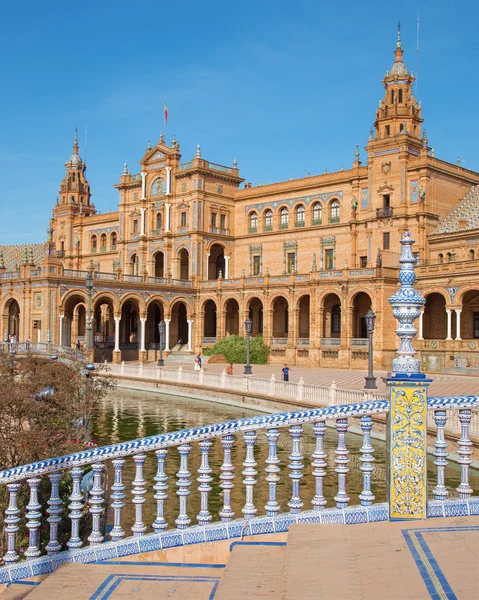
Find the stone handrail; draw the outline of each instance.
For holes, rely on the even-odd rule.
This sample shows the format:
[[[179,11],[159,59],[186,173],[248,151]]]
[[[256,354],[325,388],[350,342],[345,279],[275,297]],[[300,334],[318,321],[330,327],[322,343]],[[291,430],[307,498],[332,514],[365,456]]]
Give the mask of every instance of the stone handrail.
[[[131,490],[135,521],[131,528],[133,538],[141,538],[151,531],[162,539],[168,527],[175,526],[180,533],[177,545],[182,542],[192,524],[189,496],[195,492],[201,501],[201,509],[196,516],[198,527],[214,530],[209,504],[213,469],[208,460],[214,439],[219,439],[222,447],[223,461],[218,471],[223,493],[222,505],[217,518],[228,527],[239,527],[242,532],[249,522],[258,517],[260,510],[255,503],[255,485],[267,486],[267,501],[263,510],[266,517],[275,521],[282,518],[276,497],[277,485],[286,486],[289,479],[290,499],[287,503],[288,511],[293,517],[302,513],[306,502],[311,504],[313,514],[324,510],[328,502],[324,495],[324,480],[330,467],[324,445],[326,422],[334,421],[337,437],[334,463],[337,476],[337,492],[333,499],[335,507],[345,517],[350,501],[347,491],[347,476],[350,462],[346,436],[350,418],[358,418],[362,434],[361,458],[362,490],[358,497],[361,508],[379,511],[384,516],[384,504],[375,505],[371,484],[374,479],[374,449],[371,444],[372,415],[389,412],[389,400],[379,400],[372,402],[286,412],[263,416],[247,417],[211,425],[171,432],[79,452],[5,470],[0,472],[0,485],[6,485],[9,503],[4,515],[8,549],[3,559],[6,566],[0,569],[0,582],[29,577],[40,564],[49,572],[63,562],[95,562],[101,554],[81,548],[85,541],[80,535],[80,525],[87,507],[92,518],[87,540],[92,548],[109,541],[122,547],[122,540],[127,534],[122,514],[126,498],[123,471],[127,457],[132,456],[136,475]],[[433,493],[435,501],[444,502],[450,493],[443,483],[448,454],[443,435],[447,409],[459,410],[462,431],[457,450],[461,467],[461,482],[457,489],[458,499],[467,507],[472,491],[469,481],[470,449],[469,428],[472,407],[479,406],[479,396],[430,398],[438,429],[435,454],[438,477]],[[241,434],[245,445],[242,518],[238,521],[231,505],[235,476],[231,450]],[[165,502],[173,502],[173,493],[168,494],[168,476],[165,470],[168,451],[177,447],[180,463],[176,483],[179,511],[174,523],[165,519]],[[292,444],[287,466],[289,473],[280,470],[277,449],[280,431],[287,427]],[[263,475],[257,471],[254,448],[260,431],[265,432],[269,452]],[[197,491],[191,491],[192,479],[188,463],[193,444],[197,444],[201,455]],[[156,518],[151,526],[144,522],[143,505],[148,488],[155,490]],[[156,452],[157,472],[153,482],[144,480],[144,466],[148,452]],[[49,540],[45,549],[49,557],[40,557],[40,529],[45,512],[49,528]],[[108,495],[114,524],[106,541],[102,523]],[[42,476],[47,476],[51,487],[50,497],[44,507],[39,502],[39,490]],[[306,476],[314,479],[314,497],[303,498],[299,482]],[[30,500],[23,515],[18,504],[18,496],[23,485],[29,490]],[[60,498],[60,488],[63,477],[71,477],[72,490],[67,500]],[[29,530],[27,549],[19,548],[19,531],[22,520]],[[302,448],[303,426],[312,422],[313,445],[306,443]],[[92,483],[88,493],[82,485],[86,465],[92,465]],[[57,536],[61,526],[71,532],[64,549]],[[303,452],[309,452],[312,448],[310,473],[304,473]],[[114,473],[113,484],[109,485],[105,473],[106,463],[109,459]],[[29,562],[30,568],[15,567],[23,552]],[[113,557],[122,555],[118,548],[108,551]],[[140,541],[135,540],[135,552],[142,548]],[[206,541],[206,533],[197,541]],[[63,515],[66,507],[69,511],[68,516]]]
[[[49,342],[12,342],[4,341],[0,346],[0,352],[8,352],[22,355],[27,354],[43,354],[49,356],[59,356],[59,357],[82,361],[86,360],[85,353],[80,350],[67,346],[52,344]]]

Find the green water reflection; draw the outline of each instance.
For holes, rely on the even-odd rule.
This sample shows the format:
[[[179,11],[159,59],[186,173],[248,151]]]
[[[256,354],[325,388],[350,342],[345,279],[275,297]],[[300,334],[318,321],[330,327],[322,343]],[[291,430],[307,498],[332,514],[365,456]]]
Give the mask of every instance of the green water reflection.
[[[167,395],[117,389],[104,401],[92,420],[93,439],[100,445],[125,441],[191,427],[195,427],[258,414],[253,410],[234,407]],[[351,504],[359,504],[358,496],[362,489],[362,475],[359,469],[362,439],[359,435],[347,434],[347,445],[349,452],[349,472],[347,476],[347,490]],[[304,460],[303,478],[301,482],[301,497],[304,503],[304,509],[310,509],[315,490],[315,482],[312,476],[311,455],[314,451],[315,443],[311,425],[305,425],[301,447]],[[264,507],[268,500],[268,487],[264,479],[268,446],[265,431],[259,431],[255,448],[258,476],[254,492],[254,503],[258,510],[258,515],[265,514]],[[291,494],[291,481],[288,475],[288,456],[291,451],[291,440],[287,429],[280,430],[281,434],[278,443],[281,473],[277,489],[277,497],[282,513],[289,510],[287,504]],[[236,517],[242,517],[241,510],[244,504],[243,465],[245,448],[242,436],[236,436],[232,454],[235,478],[231,504]],[[171,448],[166,463],[166,472],[169,478],[165,516],[170,526],[174,526],[174,520],[178,514],[178,503],[176,477],[180,462],[177,448]],[[223,450],[219,440],[214,440],[210,455],[210,465],[213,470],[209,506],[214,520],[219,520],[218,513],[222,506],[222,493],[219,476],[223,457]],[[334,507],[334,496],[337,491],[337,476],[334,462],[337,439],[336,430],[328,428],[325,438],[328,466],[324,486],[324,494],[330,507]],[[143,506],[143,520],[149,527],[156,517],[156,502],[153,497],[155,491],[153,487],[157,466],[155,452],[149,452],[145,464],[144,477],[147,482],[146,502]],[[372,489],[378,503],[386,499],[385,443],[373,439],[375,467],[372,477]],[[198,492],[197,471],[200,464],[200,454],[198,444],[194,442],[188,463],[192,482],[188,499],[188,514],[194,525],[200,508],[200,496]],[[133,459],[128,457],[124,469],[125,497],[122,523],[127,532],[135,520],[131,482],[136,474]],[[446,471],[446,486],[453,491],[460,483],[460,470],[457,464],[451,462]],[[428,465],[429,498],[435,483],[434,456],[429,456]],[[479,472],[471,470],[470,482],[475,491],[479,490]],[[108,485],[113,484],[113,469],[110,461],[108,465]]]

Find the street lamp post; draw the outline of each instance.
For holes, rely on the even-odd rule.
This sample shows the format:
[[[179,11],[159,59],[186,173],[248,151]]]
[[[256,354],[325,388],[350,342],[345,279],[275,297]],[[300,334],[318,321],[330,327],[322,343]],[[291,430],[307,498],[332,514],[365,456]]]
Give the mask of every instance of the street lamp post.
[[[245,320],[246,340],[246,363],[244,367],[244,375],[252,375],[252,367],[250,363],[250,337],[252,330],[252,321],[249,317]]]
[[[367,330],[368,336],[368,374],[365,379],[365,389],[377,389],[376,378],[373,374],[373,334],[375,326],[376,316],[370,307],[365,316]]]
[[[164,362],[162,352],[163,352],[164,336],[164,322],[165,321],[161,320],[158,325],[159,337],[159,352],[160,350],[159,358],[157,364],[158,367],[162,367],[164,366]]]
[[[87,312],[86,335],[86,350],[90,352],[93,348],[92,329],[91,302],[92,292],[94,284],[91,270],[89,270],[86,277],[86,285],[88,301],[87,306]]]

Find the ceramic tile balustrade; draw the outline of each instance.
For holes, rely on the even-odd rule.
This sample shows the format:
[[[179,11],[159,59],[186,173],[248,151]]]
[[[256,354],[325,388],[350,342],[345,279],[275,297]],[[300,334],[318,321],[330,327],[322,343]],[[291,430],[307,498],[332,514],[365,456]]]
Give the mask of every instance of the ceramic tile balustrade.
[[[212,425],[172,432],[80,452],[6,470],[0,472],[0,485],[6,485],[10,504],[5,512],[7,552],[4,557],[5,567],[0,568],[0,583],[51,571],[64,562],[88,562],[181,545],[265,533],[284,531],[294,522],[353,523],[388,520],[388,504],[375,504],[371,484],[374,479],[374,450],[370,441],[373,414],[387,413],[390,401],[384,400],[287,412],[239,419]],[[429,402],[437,427],[435,448],[437,481],[428,509],[431,516],[479,514],[479,499],[473,497],[469,479],[471,443],[469,436],[472,408],[479,406],[479,396],[431,398]],[[362,490],[359,496],[360,506],[351,506],[347,491],[349,453],[346,443],[346,434],[352,417],[359,418],[363,437],[361,449]],[[444,480],[448,454],[444,434],[448,410],[458,411],[461,425],[461,435],[456,449],[461,467],[461,482],[457,489],[457,499],[450,499]],[[212,442],[216,437],[221,441],[223,460],[218,472],[223,494],[219,522],[213,523],[209,505],[213,470],[208,459]],[[242,435],[245,447],[242,518],[238,519],[231,508],[231,497],[235,486],[232,453]],[[124,459],[133,456],[135,475],[131,492],[135,518],[130,538],[122,525],[122,513],[127,503],[123,479]],[[287,428],[293,444],[286,472],[278,467],[277,444],[280,430]],[[169,493],[165,465],[174,448],[179,453],[180,465],[176,477],[176,493]],[[335,421],[337,441],[333,466],[328,464],[324,443],[327,421]],[[337,492],[334,498],[335,507],[327,509],[323,483],[329,468],[337,473]],[[304,423],[312,423],[313,448],[310,473],[305,473],[303,452],[309,445],[303,443]],[[201,455],[196,491],[191,491],[192,479],[188,463],[193,444],[197,444]],[[255,459],[255,448],[258,435],[265,435],[268,443],[268,455],[263,475]],[[155,490],[156,518],[153,523],[144,523],[143,504],[148,489]],[[41,556],[39,537],[42,517],[47,513],[50,540],[46,547],[47,556]],[[276,495],[278,484],[290,488],[289,512],[281,514]],[[151,482],[144,479],[144,465],[148,452],[156,452],[157,471]],[[86,505],[91,516],[89,546],[82,548],[84,541],[79,535],[80,523],[84,517]],[[179,510],[172,530],[165,517],[165,502],[173,503],[176,494]],[[41,477],[49,479],[51,492],[46,507],[38,502]],[[64,476],[71,476],[72,492],[65,506],[60,496],[60,484]],[[306,476],[314,479],[314,496],[301,498],[300,481]],[[23,517],[17,501],[21,486],[28,486],[30,499]],[[86,465],[92,466],[93,479],[88,498],[81,485]],[[107,536],[101,524],[107,503],[113,514],[113,527]],[[196,516],[189,514],[189,496],[196,492],[201,500],[201,509]],[[28,548],[19,548],[19,530],[22,519],[29,531]],[[266,486],[268,500],[264,507],[256,506],[257,486]],[[71,532],[65,548],[57,541],[60,525]],[[113,481],[109,486],[105,477],[106,461],[111,461],[114,473]],[[154,533],[146,534],[150,525]]]

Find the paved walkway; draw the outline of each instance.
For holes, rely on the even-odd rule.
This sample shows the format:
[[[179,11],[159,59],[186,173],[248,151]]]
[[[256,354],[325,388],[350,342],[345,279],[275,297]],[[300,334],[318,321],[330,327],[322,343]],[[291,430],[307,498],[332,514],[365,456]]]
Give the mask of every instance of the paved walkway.
[[[337,387],[354,390],[364,390],[366,371],[357,370],[322,368],[311,368],[300,366],[290,367],[290,381],[298,381],[302,375],[304,382],[321,386],[330,386],[331,382],[335,380]],[[479,395],[479,378],[470,376],[447,374],[432,374],[431,378],[430,395]],[[269,379],[273,373],[280,380],[282,365],[278,364],[253,365],[253,376]],[[387,395],[387,387],[382,379],[387,377],[387,371],[376,371],[378,389],[372,391]],[[204,364],[205,372],[221,372],[226,368],[227,364]],[[166,368],[177,369],[181,365],[183,369],[193,370],[193,363],[176,363],[166,363]],[[234,365],[234,374],[239,375],[243,373],[243,365]],[[156,362],[152,362],[144,364],[150,367],[156,366]]]

